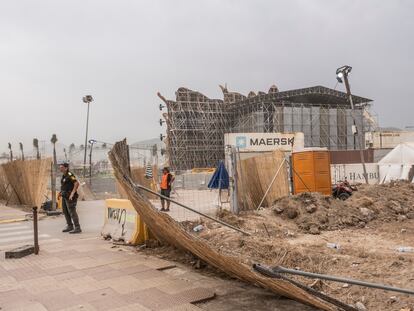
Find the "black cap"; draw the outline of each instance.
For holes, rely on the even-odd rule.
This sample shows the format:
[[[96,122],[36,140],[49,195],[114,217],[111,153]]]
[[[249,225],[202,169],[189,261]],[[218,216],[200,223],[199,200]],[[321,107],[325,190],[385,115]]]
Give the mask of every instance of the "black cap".
[[[58,164],[66,168],[69,168],[69,163],[65,162],[61,162],[63,163]]]

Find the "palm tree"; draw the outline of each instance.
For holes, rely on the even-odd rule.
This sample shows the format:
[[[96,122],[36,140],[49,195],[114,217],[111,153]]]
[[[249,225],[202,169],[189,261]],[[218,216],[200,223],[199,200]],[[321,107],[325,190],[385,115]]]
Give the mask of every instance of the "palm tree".
[[[10,155],[10,161],[13,161],[13,157],[12,146],[10,142],[8,143],[8,147]]]
[[[39,159],[41,158],[39,150],[39,142],[37,138],[34,138],[33,141],[33,146],[36,152],[36,158]]]
[[[24,162],[25,159],[24,157],[23,144],[21,142],[19,143],[21,154],[21,158]]]

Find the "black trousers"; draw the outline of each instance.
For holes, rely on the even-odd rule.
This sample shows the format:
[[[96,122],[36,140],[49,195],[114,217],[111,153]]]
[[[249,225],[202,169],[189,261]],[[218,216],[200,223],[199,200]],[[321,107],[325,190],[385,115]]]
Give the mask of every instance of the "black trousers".
[[[162,195],[169,198],[170,197],[171,189],[161,189],[161,195]],[[164,201],[166,200],[163,198],[161,198],[162,203]]]
[[[62,209],[68,226],[71,227],[80,228],[79,219],[76,209],[77,201],[77,199],[70,200],[67,198],[62,197]]]

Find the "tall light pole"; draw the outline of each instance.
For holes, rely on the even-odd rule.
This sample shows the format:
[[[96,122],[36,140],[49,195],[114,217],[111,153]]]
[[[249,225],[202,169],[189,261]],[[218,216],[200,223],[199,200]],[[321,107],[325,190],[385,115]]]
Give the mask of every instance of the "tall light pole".
[[[352,131],[354,135],[358,135],[358,139],[360,152],[360,157],[363,168],[363,173],[366,184],[368,184],[368,177],[366,169],[365,161],[364,156],[364,146],[363,129],[358,130],[356,123],[356,120],[353,100],[348,79],[348,76],[352,69],[352,67],[346,65],[341,67],[336,70],[337,79],[340,84],[344,82],[346,89],[351,108],[351,114],[353,121]]]
[[[83,173],[83,178],[87,177],[86,176],[86,167],[87,151],[88,135],[89,117],[89,112],[90,104],[93,100],[93,98],[91,95],[87,95],[82,98],[83,102],[87,104],[87,115],[86,126],[85,145],[84,154]]]
[[[93,145],[98,142],[97,141],[93,139],[89,140],[90,147],[89,160],[89,182],[91,186],[92,176],[92,157]]]
[[[56,210],[56,201],[57,203],[56,196],[56,178],[57,164],[56,147],[56,143],[58,140],[56,134],[52,134],[51,142],[53,146],[53,161],[51,164],[51,193],[52,203],[51,210],[54,211]]]

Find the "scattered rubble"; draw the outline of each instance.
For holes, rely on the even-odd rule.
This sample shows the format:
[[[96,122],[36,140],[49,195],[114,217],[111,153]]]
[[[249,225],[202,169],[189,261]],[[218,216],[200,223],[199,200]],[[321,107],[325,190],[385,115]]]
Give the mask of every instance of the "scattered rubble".
[[[362,311],[366,311],[367,309],[363,303],[358,301],[355,306],[358,310]]]
[[[251,233],[251,236],[245,236],[204,218],[201,222],[186,222],[182,224],[190,233],[205,241],[212,247],[224,255],[233,257],[249,266],[255,263],[260,263],[271,266],[282,266],[306,271],[341,276],[410,289],[414,273],[413,252],[398,252],[397,247],[413,247],[414,240],[413,221],[407,217],[402,228],[397,215],[403,215],[407,211],[414,212],[414,192],[411,185],[406,183],[395,183],[390,185],[361,187],[360,191],[344,202],[317,194],[303,194],[278,200],[273,207],[257,211],[241,212],[239,216],[222,209],[216,216],[222,220]],[[322,283],[314,280],[294,276],[296,280],[316,288],[327,294],[361,310],[403,310],[409,305],[411,297],[405,295],[395,294],[396,299],[391,299],[393,292],[386,295],[378,290],[326,281]],[[160,249],[146,249],[149,253],[156,252],[160,255],[166,254]],[[201,223],[204,230],[194,233],[193,228]],[[196,268],[207,269],[211,268],[191,263]],[[191,262],[196,261],[191,256]],[[402,235],[402,229],[406,229]]]
[[[401,181],[390,184],[382,185],[363,185],[346,201],[335,199],[330,196],[325,196],[318,193],[304,193],[297,195],[282,198],[276,201],[272,208],[275,216],[293,220],[302,231],[314,234],[318,234],[322,231],[327,230],[336,230],[348,227],[363,227],[373,220],[388,221],[398,221],[402,222],[414,218],[414,185],[410,183]]]
[[[398,216],[408,212],[414,212],[414,186],[403,181],[389,185],[361,186],[359,191],[346,201],[337,200],[315,193],[306,193],[278,200],[273,207],[258,211],[242,212],[237,216],[223,211],[219,213],[218,217],[254,234],[249,237],[242,236],[227,229],[207,221],[202,222],[205,230],[197,235],[227,255],[234,256],[246,264],[261,263],[273,266],[279,265],[291,268],[297,267],[304,271],[342,276],[400,287],[410,287],[410,280],[414,272],[412,265],[414,259],[410,248],[404,248],[405,253],[396,250],[403,245],[411,247],[414,236],[412,220],[407,218],[403,229],[398,221]],[[377,290],[337,283],[327,282],[320,290],[362,310],[390,310],[390,299],[394,308],[399,310],[407,305],[409,298],[399,295],[395,301]],[[315,286],[315,280],[297,278],[302,282]]]

